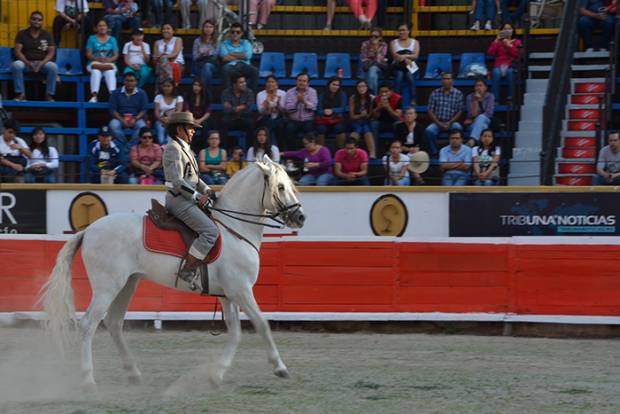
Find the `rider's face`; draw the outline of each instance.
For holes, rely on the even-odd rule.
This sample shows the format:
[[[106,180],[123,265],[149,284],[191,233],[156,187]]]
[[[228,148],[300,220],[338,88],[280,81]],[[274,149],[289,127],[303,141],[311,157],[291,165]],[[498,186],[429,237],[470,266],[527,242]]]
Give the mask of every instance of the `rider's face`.
[[[190,144],[192,140],[195,133],[195,129],[194,127],[189,125],[184,125],[186,126],[179,126],[177,129],[178,135],[180,139],[186,140]]]

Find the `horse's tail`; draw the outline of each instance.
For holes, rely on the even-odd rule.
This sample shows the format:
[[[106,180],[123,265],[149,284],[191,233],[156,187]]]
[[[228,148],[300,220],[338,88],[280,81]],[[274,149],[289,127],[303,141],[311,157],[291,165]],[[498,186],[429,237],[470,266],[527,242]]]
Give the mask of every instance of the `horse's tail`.
[[[42,288],[39,302],[43,304],[43,309],[47,313],[46,328],[52,337],[62,353],[65,348],[70,342],[71,337],[70,333],[70,329],[75,319],[74,297],[71,282],[72,277],[71,272],[72,262],[75,255],[82,243],[84,230],[76,234],[68,241],[64,245],[57,256],[56,263],[49,279]]]

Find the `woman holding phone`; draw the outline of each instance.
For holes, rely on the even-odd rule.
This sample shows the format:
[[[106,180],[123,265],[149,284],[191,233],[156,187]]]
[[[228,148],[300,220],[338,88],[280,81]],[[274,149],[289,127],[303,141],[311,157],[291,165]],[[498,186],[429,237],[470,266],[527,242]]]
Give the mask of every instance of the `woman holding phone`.
[[[495,57],[495,62],[492,74],[492,92],[498,102],[500,99],[500,86],[502,78],[506,78],[509,88],[508,100],[512,99],[514,90],[513,75],[513,68],[520,55],[520,49],[522,42],[517,39],[513,39],[514,27],[511,23],[505,23],[495,39],[491,44],[487,52],[487,54]]]

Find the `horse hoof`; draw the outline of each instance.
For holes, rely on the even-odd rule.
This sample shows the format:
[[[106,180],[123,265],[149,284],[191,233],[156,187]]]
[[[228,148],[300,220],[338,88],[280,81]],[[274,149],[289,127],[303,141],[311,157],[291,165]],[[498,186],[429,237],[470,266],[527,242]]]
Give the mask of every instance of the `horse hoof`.
[[[97,391],[97,385],[93,382],[89,382],[81,384],[81,389],[86,393],[96,393]]]
[[[278,377],[283,378],[290,378],[290,375],[287,368],[276,368],[278,369],[274,370],[274,374]]]
[[[129,375],[128,380],[129,385],[133,386],[137,386],[142,385],[142,381],[141,376],[130,376]]]

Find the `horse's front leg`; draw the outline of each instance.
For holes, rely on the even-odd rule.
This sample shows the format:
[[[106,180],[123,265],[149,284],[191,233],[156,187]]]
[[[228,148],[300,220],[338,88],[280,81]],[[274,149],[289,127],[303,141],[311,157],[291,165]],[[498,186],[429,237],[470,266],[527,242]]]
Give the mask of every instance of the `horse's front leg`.
[[[240,341],[241,335],[241,331],[239,315],[239,306],[226,298],[220,298],[224,317],[228,332],[228,339],[225,346],[224,351],[211,378],[212,383],[217,386],[220,385],[223,380],[223,376],[230,367]]]
[[[274,367],[274,374],[279,377],[284,378],[289,378],[289,373],[287,368],[280,356],[274,340],[272,336],[269,324],[262,314],[251,290],[249,290],[241,295],[239,299],[239,304],[250,319],[258,333],[259,333],[265,342],[267,348],[268,360]]]

